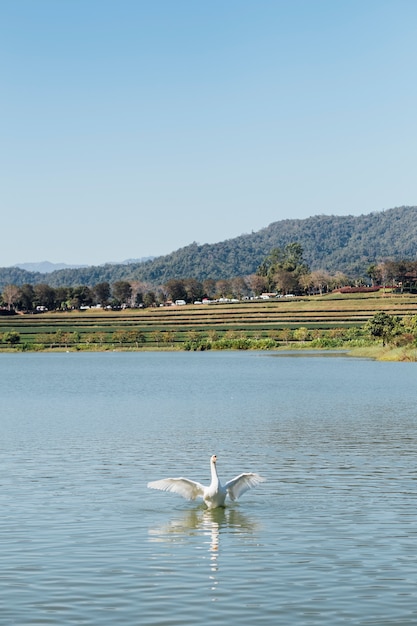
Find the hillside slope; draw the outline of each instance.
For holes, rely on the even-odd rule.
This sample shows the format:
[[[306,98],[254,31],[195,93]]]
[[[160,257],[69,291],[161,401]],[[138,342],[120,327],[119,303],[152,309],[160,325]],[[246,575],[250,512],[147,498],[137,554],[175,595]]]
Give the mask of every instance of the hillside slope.
[[[94,285],[106,281],[111,283],[120,280],[135,280],[146,281],[156,285],[164,283],[172,278],[220,279],[247,275],[253,273],[273,247],[284,247],[287,243],[298,242],[303,246],[305,259],[311,269],[325,269],[331,272],[342,271],[351,276],[364,276],[369,264],[388,259],[417,259],[417,207],[400,207],[358,216],[333,216],[319,215],[304,219],[289,219],[275,222],[257,232],[243,235],[215,244],[191,244],[172,253],[143,263],[95,266],[73,269],[65,269],[46,274],[27,272],[18,268],[0,268],[0,289],[6,284],[35,284],[45,282],[52,286]]]

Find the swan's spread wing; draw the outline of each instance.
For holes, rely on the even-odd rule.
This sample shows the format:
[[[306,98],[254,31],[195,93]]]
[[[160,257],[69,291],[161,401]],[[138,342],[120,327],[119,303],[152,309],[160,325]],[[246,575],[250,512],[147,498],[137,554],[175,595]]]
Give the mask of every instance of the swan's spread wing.
[[[255,473],[242,473],[242,474],[227,482],[224,486],[228,493],[231,500],[235,500],[239,498],[243,493],[265,481],[266,479]]]
[[[204,491],[204,487],[199,483],[183,477],[177,478],[167,478],[147,483],[149,488],[176,493],[189,500],[194,500],[199,496],[203,497]]]

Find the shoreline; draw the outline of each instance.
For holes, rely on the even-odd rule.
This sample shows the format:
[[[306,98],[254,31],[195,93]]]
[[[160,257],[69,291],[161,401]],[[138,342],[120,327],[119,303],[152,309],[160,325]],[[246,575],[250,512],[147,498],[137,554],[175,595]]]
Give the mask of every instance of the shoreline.
[[[361,358],[383,362],[406,362],[408,363],[417,362],[417,348],[408,347],[384,346],[351,347],[345,346],[326,348],[322,347],[318,348],[305,345],[293,345],[290,344],[272,349],[267,349],[263,351],[266,353],[277,354],[286,352],[290,354],[298,354],[301,356],[308,351],[313,356],[317,356],[323,354],[330,357],[335,356],[343,356],[357,358]],[[0,349],[0,354],[16,354],[69,353],[100,353],[123,352],[191,352],[177,347],[173,347],[145,348],[147,347],[133,348],[89,349],[73,347],[61,348],[56,348],[48,348],[40,350],[32,349],[23,350],[18,348],[14,348]],[[256,351],[256,349],[241,350],[231,348],[222,350],[214,348],[206,351],[211,352],[233,351],[234,352]]]

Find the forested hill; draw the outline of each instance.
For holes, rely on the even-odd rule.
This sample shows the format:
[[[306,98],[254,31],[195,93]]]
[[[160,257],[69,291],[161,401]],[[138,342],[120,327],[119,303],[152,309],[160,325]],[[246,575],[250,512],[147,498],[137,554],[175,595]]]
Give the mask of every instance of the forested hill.
[[[93,286],[101,282],[111,283],[121,280],[137,280],[149,282],[155,285],[163,284],[172,278],[195,278],[201,281],[207,278],[219,279],[248,275],[255,272],[259,265],[274,247],[282,247],[295,241],[303,246],[305,260],[312,270],[322,269],[332,272],[342,271],[352,277],[365,276],[369,265],[384,260],[417,259],[417,207],[400,207],[359,216],[333,216],[319,215],[304,219],[291,219],[275,222],[257,232],[243,235],[219,243],[201,245],[193,243],[170,254],[145,262],[128,264],[95,266],[60,270],[46,274],[28,272],[18,268],[0,268],[0,289],[6,284],[46,283],[53,287],[85,285]]]

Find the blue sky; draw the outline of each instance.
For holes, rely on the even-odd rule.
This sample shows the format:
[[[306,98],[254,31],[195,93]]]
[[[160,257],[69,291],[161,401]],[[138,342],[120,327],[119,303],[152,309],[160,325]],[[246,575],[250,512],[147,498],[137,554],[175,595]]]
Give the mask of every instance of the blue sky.
[[[417,205],[416,153],[417,149],[417,2],[413,0],[0,0],[0,190],[1,224],[0,267],[31,261],[97,264],[168,253],[192,242],[213,243],[258,230],[278,220],[322,214],[357,215],[404,205]]]

